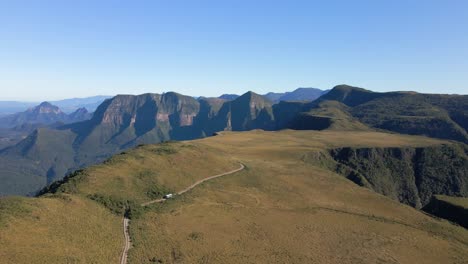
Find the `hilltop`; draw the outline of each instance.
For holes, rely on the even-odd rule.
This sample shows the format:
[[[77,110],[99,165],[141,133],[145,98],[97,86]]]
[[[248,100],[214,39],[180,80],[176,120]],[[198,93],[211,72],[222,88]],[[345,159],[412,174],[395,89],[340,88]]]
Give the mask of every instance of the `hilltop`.
[[[133,246],[129,253],[129,263],[195,263],[199,262],[312,263],[316,262],[341,263],[375,263],[380,261],[406,263],[461,263],[467,258],[468,234],[467,230],[443,220],[436,219],[408,206],[353,183],[342,162],[334,159],[333,152],[343,148],[362,149],[419,149],[458,148],[456,143],[420,137],[371,132],[341,131],[292,131],[268,132],[255,130],[248,132],[222,132],[217,136],[193,141],[169,142],[156,145],[143,145],[115,156],[102,163],[77,172],[47,189],[37,198],[8,198],[0,200],[0,255],[6,263],[23,263],[46,260],[50,263],[94,261],[100,263],[117,262],[123,246],[122,217],[126,210],[130,210],[130,233]],[[235,174],[208,182],[175,199],[143,208],[139,204],[185,188],[197,180],[237,168],[240,161],[247,169]],[[372,175],[367,171],[361,171],[361,176]],[[394,165],[383,165],[390,169]]]
[[[420,93],[398,92],[377,93],[361,88],[344,85],[339,85],[315,101],[304,105],[301,110],[301,114],[295,117],[290,124],[289,128],[310,129],[344,129],[351,130],[368,128],[391,131],[404,134],[423,135],[438,138],[455,140],[468,143],[468,95],[418,94]]]

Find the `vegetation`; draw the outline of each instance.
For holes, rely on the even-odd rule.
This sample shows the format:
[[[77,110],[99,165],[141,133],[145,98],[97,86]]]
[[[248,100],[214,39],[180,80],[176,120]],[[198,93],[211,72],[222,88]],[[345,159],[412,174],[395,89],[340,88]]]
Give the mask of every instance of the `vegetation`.
[[[336,170],[340,169],[342,174],[360,185],[368,187],[395,200],[420,208],[428,204],[433,194],[443,194],[455,196],[468,196],[468,158],[465,153],[466,147],[460,144],[445,144],[436,146],[413,148],[354,148],[348,147],[330,150],[331,156],[339,163]]]
[[[9,264],[18,263],[101,263],[118,262],[122,247],[121,218],[112,214],[109,210],[90,200],[81,198],[77,196],[62,195],[58,196],[38,198],[1,198],[0,202],[3,206],[0,209],[0,249],[1,263]]]
[[[211,181],[168,203],[151,206],[142,217],[132,222],[131,230],[134,247],[130,252],[130,263],[173,263],[177,262],[196,263],[237,263],[241,262],[264,263],[308,263],[321,262],[325,259],[332,263],[367,263],[399,261],[404,263],[419,262],[430,263],[462,261],[466,256],[467,231],[443,221],[436,220],[409,207],[404,206],[353,184],[329,170],[337,164],[329,157],[328,150],[350,145],[354,147],[389,147],[398,148],[438,146],[440,141],[419,137],[402,136],[371,132],[325,132],[293,131],[271,132],[253,131],[246,133],[224,133],[217,137],[194,141],[193,145],[224,151],[241,159],[250,168],[231,176]]]
[[[447,219],[464,227],[468,229],[468,198],[464,197],[457,197],[442,195],[434,195],[429,203],[422,209],[425,211],[439,217]]]
[[[0,151],[0,180],[4,183],[0,188],[0,194],[31,194],[77,169],[104,161],[108,163],[117,162],[120,157],[108,158],[127,149],[143,144],[156,143],[171,140],[188,140],[205,137],[219,131],[243,131],[257,129],[271,130],[292,129],[356,131],[360,130],[389,131],[406,134],[422,135],[468,143],[468,96],[448,95],[437,95],[397,92],[385,93],[376,93],[363,89],[344,85],[340,85],[313,102],[284,102],[273,105],[268,99],[252,92],[248,92],[230,101],[214,98],[201,98],[197,100],[191,97],[175,93],[155,94],[145,94],[137,96],[120,95],[103,102],[96,111],[91,120],[62,126],[55,128],[40,128],[16,145]],[[172,154],[175,150],[162,146],[153,150],[163,155]],[[295,94],[300,94],[306,90],[297,90]]]
[[[130,250],[129,263],[309,263],[328,261],[332,263],[367,263],[390,262],[413,263],[459,263],[467,259],[468,230],[434,218],[353,183],[335,171],[337,162],[331,158],[329,151],[349,147],[354,149],[377,148],[437,148],[445,144],[454,147],[454,143],[421,137],[362,131],[291,131],[269,132],[255,130],[248,132],[222,132],[219,136],[187,142],[172,142],[159,145],[144,145],[112,158],[113,162],[92,166],[72,175],[37,198],[18,198],[23,207],[0,205],[0,220],[7,224],[0,224],[0,255],[5,263],[30,263],[35,261],[51,263],[102,263],[117,262],[123,246],[122,215],[131,216],[130,233],[133,246]],[[142,208],[140,204],[152,200],[165,191],[178,192],[198,180],[237,168],[240,161],[248,168],[237,173],[205,182],[189,192],[168,201]],[[12,208],[24,208],[15,213]],[[161,148],[174,150],[160,152]]]

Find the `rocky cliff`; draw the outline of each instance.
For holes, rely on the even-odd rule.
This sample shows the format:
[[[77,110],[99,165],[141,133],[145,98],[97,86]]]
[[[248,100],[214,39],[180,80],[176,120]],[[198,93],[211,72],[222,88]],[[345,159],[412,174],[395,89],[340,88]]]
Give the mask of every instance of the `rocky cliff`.
[[[336,170],[358,184],[369,188],[393,199],[420,209],[429,203],[433,195],[439,194],[468,197],[468,146],[459,144],[446,144],[426,147],[378,148],[342,148],[330,150],[330,155],[336,163]]]

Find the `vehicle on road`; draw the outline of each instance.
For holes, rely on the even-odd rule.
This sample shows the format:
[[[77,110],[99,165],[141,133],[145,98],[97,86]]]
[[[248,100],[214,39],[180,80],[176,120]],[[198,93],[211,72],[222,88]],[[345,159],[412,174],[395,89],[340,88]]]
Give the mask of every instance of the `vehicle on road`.
[[[169,194],[167,194],[162,197],[165,199],[169,199],[173,198],[173,194],[171,193]]]

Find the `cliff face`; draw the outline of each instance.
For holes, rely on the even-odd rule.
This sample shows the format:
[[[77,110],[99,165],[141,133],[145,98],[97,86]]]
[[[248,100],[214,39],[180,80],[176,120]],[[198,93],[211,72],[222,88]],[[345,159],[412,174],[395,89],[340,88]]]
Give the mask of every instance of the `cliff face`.
[[[433,194],[442,194],[452,196],[468,196],[468,148],[463,145],[451,144],[417,148],[343,148],[330,150],[330,155],[337,163],[336,169],[350,179],[360,185],[368,187],[377,192],[419,209],[428,204]]]
[[[42,179],[37,182],[46,183],[60,179],[71,170],[90,165],[104,160],[110,156],[123,150],[141,144],[157,143],[167,140],[188,140],[208,136],[218,131],[227,130],[241,131],[259,128],[264,129],[274,129],[272,108],[270,102],[261,96],[250,92],[232,101],[215,98],[202,98],[197,100],[192,97],[171,92],[166,94],[120,95],[104,101],[97,109],[91,119],[82,122],[61,126],[48,132],[38,131],[11,148],[0,153],[0,179],[10,179],[11,171],[19,171],[30,178],[34,175]],[[36,190],[25,186],[7,193],[24,194]],[[18,177],[11,180],[12,184],[22,185],[28,183],[27,179],[17,182]],[[21,163],[13,168],[9,160],[21,160]],[[51,108],[51,110],[37,110],[41,113],[59,111]],[[5,188],[0,188],[0,195],[6,192]],[[85,113],[82,109],[77,115]]]

